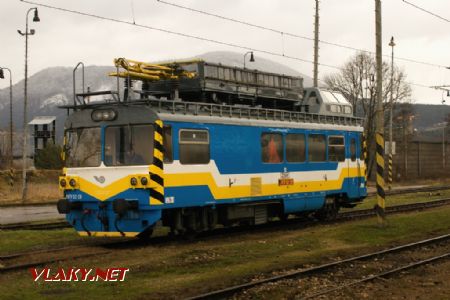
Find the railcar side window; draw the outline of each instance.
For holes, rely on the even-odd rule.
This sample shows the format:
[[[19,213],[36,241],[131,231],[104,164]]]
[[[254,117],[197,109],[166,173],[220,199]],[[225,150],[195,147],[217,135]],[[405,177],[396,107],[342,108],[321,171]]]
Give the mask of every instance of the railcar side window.
[[[240,82],[243,81],[241,74],[241,71],[239,70],[235,70],[236,77],[236,81]]]
[[[224,79],[224,68],[220,67],[218,67],[218,78],[220,79]]]
[[[310,134],[308,137],[308,153],[309,161],[314,162],[321,162],[326,161],[326,142],[325,137],[324,135],[316,134]]]
[[[110,166],[146,165],[152,164],[153,160],[154,132],[154,126],[149,124],[150,125],[135,125],[113,126],[107,127],[105,131],[105,165]]]
[[[66,167],[99,167],[101,160],[101,128],[97,127],[98,128],[80,128],[72,129],[67,131],[67,142],[65,147],[66,157]]]
[[[283,159],[283,146],[282,135],[277,133],[263,133],[261,137],[262,157],[262,161],[265,163],[281,163]]]
[[[344,137],[342,136],[329,136],[328,139],[328,157],[329,161],[345,161],[345,150]]]
[[[306,157],[305,139],[305,135],[303,134],[287,134],[286,137],[286,160],[289,162],[304,162]]]
[[[166,124],[163,128],[163,134],[164,154],[164,160],[163,158],[164,163],[172,163],[173,161],[173,153],[172,134],[172,130],[171,126],[166,126]]]
[[[206,130],[183,129],[179,131],[179,159],[182,164],[205,164],[209,163],[210,159],[210,149],[209,132]]]
[[[248,75],[248,83],[253,84],[257,83],[256,82],[256,74],[251,72],[247,73]]]
[[[275,87],[279,87],[280,85],[280,80],[279,76],[274,76],[274,85]]]
[[[356,161],[356,142],[355,138],[352,138],[351,140],[350,147],[350,151],[351,161]]]
[[[265,84],[264,83],[264,75],[262,74],[257,74],[257,83],[261,85]]]
[[[226,80],[230,80],[230,69],[228,68],[224,68],[224,79]]]
[[[218,78],[218,74],[217,67],[213,66],[210,66],[206,65],[205,68],[205,76],[208,77],[214,78]]]

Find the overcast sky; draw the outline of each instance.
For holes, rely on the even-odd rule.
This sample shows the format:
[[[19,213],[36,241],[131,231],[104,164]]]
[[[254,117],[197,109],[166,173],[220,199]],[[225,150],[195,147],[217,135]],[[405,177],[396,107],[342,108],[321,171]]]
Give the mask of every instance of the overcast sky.
[[[33,23],[30,15],[30,28],[36,29],[36,34],[29,39],[29,75],[51,66],[74,66],[81,60],[87,65],[112,65],[113,58],[122,57],[144,61],[154,61],[190,57],[210,51],[233,51],[245,53],[245,50],[137,27],[64,12],[38,6],[41,22]],[[30,0],[35,2],[133,22],[133,15],[136,23],[268,51],[313,61],[313,41],[287,37],[282,38],[280,34],[257,29],[166,5],[154,0]],[[388,46],[391,35],[396,38],[395,56],[446,66],[450,66],[450,23],[425,13],[399,0],[386,0],[382,2],[383,20],[383,54],[390,54],[392,49]],[[166,1],[303,36],[313,37],[314,0],[168,0]],[[375,51],[375,0],[320,0],[320,40]],[[18,28],[24,31],[26,11],[34,5],[15,0],[0,0],[0,66],[12,68],[14,83],[24,78],[24,38],[17,33]],[[450,70],[443,67],[430,66],[397,60],[397,64],[407,73],[408,81],[425,86],[450,85]],[[341,66],[356,52],[320,44],[320,62],[328,65]],[[440,104],[444,96],[449,104],[450,99],[440,91],[413,85],[413,101],[423,103]],[[450,20],[450,0],[407,0]],[[313,64],[255,52],[256,60],[259,56],[282,63],[312,77]],[[319,69],[320,77],[336,70],[322,65]],[[0,89],[8,86],[8,80],[0,80]]]

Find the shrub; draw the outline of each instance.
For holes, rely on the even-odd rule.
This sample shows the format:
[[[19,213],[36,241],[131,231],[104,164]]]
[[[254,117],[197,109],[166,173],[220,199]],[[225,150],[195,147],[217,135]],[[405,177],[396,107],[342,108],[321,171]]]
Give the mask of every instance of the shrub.
[[[39,169],[53,169],[51,170],[61,169],[63,166],[63,162],[61,158],[61,154],[62,148],[58,145],[53,144],[49,142],[45,148],[38,151],[35,156],[35,167]]]

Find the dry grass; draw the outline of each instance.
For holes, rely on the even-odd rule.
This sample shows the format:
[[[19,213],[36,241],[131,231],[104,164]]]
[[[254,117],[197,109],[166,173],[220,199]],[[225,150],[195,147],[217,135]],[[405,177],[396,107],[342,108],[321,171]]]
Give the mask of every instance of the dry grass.
[[[32,171],[28,173],[28,182],[27,203],[32,203],[55,202],[62,197],[62,193],[58,188],[57,180],[60,172],[51,170],[40,170],[38,171]],[[22,193],[22,182],[20,171],[16,171],[14,175],[14,185],[10,186],[10,178],[8,172],[0,172],[0,205],[11,204],[17,204],[22,203],[21,199]]]
[[[137,247],[111,248],[111,253],[67,262],[61,266],[67,268],[71,266],[90,268],[125,267],[130,269],[124,282],[65,282],[41,284],[32,281],[28,270],[21,272],[13,272],[0,276],[0,295],[6,299],[123,299],[180,299],[210,290],[258,279],[292,270],[351,256],[398,244],[447,233],[450,227],[450,206],[424,212],[389,216],[388,226],[382,228],[378,226],[375,218],[338,224],[324,224],[307,228],[298,227],[282,228],[275,228],[271,230],[251,230],[243,233],[216,238],[200,239],[190,242],[177,241],[169,243],[142,246]],[[8,251],[58,243],[62,245],[83,241],[70,229],[51,231],[41,231],[38,235],[30,231],[0,232],[0,240],[8,247]],[[45,265],[54,271],[61,263]],[[262,294],[257,299],[271,299],[270,295]]]
[[[26,203],[32,203],[55,202],[62,197],[62,192],[58,188],[57,184],[45,183],[29,183],[28,186],[27,199]],[[21,199],[22,195],[22,184],[13,187],[9,187],[5,189],[0,190],[0,205],[5,204],[18,204],[22,203]]]

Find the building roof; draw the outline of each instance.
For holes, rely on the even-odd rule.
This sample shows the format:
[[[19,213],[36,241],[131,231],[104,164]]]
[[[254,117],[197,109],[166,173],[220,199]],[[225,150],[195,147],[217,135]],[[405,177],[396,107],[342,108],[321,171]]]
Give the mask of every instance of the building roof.
[[[51,124],[55,119],[56,121],[56,116],[38,116],[33,119],[33,120],[28,123],[28,125],[44,125]]]

